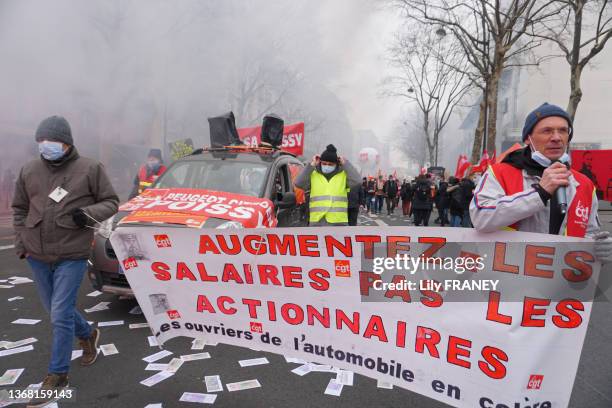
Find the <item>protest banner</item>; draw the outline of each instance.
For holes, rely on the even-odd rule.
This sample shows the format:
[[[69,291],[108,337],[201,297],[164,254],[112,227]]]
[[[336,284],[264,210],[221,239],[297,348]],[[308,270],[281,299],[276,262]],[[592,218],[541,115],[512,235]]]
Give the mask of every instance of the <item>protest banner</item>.
[[[273,214],[273,204],[270,200],[226,192],[200,189],[174,188],[170,189],[147,189],[143,193],[119,207],[119,211],[132,211],[129,215],[121,219],[120,224],[140,223],[173,224],[179,224],[201,229],[206,220],[211,217],[240,222],[245,227],[251,228],[276,226],[277,221]]]
[[[298,156],[303,155],[304,145],[304,123],[302,122],[284,126],[282,143],[280,149]],[[248,146],[257,147],[261,141],[261,126],[246,128],[241,128],[237,129],[241,141]]]
[[[453,406],[490,408],[561,407],[568,405],[589,320],[600,265],[594,261],[592,240],[558,236],[553,243],[549,235],[502,231],[485,235],[469,229],[394,227],[358,227],[227,230],[122,226],[115,231],[110,240],[136,297],[159,344],[180,335],[271,352],[353,371],[430,397]]]

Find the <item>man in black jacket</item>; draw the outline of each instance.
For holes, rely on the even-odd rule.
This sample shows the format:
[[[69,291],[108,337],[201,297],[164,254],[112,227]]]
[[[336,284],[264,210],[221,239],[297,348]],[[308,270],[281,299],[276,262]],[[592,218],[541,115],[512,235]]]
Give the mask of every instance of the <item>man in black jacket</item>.
[[[397,183],[391,174],[388,179],[385,183],[383,189],[384,195],[385,193],[387,211],[387,215],[391,215],[394,211],[395,207],[395,199],[397,195],[398,189]]]
[[[415,226],[420,226],[422,222],[423,226],[428,226],[430,216],[433,208],[432,185],[430,178],[424,175],[421,175],[417,177],[412,207],[413,207],[414,219]]]

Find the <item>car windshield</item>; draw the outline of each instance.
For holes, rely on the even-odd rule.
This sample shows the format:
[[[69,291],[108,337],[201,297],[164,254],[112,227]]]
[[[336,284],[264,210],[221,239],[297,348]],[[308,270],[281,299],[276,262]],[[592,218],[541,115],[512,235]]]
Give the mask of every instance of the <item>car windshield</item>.
[[[223,160],[205,160],[201,161],[187,161],[175,163],[161,176],[154,188],[188,188],[213,190],[259,197],[263,197],[266,176],[269,165],[257,163]]]

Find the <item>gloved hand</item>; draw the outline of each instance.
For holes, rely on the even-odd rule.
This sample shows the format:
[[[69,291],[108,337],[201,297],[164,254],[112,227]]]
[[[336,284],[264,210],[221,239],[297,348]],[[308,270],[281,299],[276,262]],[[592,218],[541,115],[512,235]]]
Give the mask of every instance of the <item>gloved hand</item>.
[[[87,225],[88,219],[86,215],[82,209],[80,208],[76,208],[72,210],[71,209],[70,214],[74,222],[78,227],[83,228]]]
[[[610,263],[612,262],[612,238],[610,238],[610,232],[606,231],[601,231],[594,235],[595,243],[595,251],[596,259],[603,264]]]

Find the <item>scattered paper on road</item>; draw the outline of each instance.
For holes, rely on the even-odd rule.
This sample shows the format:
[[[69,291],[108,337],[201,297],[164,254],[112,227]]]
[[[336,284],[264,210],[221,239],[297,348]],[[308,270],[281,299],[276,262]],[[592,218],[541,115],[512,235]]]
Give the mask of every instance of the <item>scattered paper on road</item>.
[[[96,297],[103,294],[102,292],[95,290],[97,291],[92,292],[86,295],[89,297]]]
[[[298,367],[291,371],[295,374],[302,376],[311,372],[312,371],[311,368],[310,364],[305,364],[303,365]]]
[[[336,396],[340,396],[343,388],[343,385],[338,383],[335,379],[331,379],[324,393],[324,394],[329,395]]]
[[[238,391],[249,389],[262,387],[261,386],[261,385],[257,379],[252,379],[254,380],[250,380],[239,382],[225,384],[229,392]]]
[[[98,327],[116,326],[123,325],[124,325],[124,320],[120,320],[118,321],[114,321],[98,322]]]
[[[24,371],[26,369],[23,368],[19,369],[10,369],[5,372],[0,378],[0,386],[12,385],[15,384],[18,379]]]
[[[12,322],[14,324],[30,325],[34,325],[40,322],[42,320],[30,319],[24,319],[20,318]]]
[[[129,313],[129,314],[136,315],[142,315],[143,313],[140,307],[141,306],[136,306],[130,310]]]
[[[202,350],[206,344],[206,340],[202,339],[194,339],[192,343],[192,345],[191,349],[194,350]]]
[[[159,346],[157,339],[155,336],[148,336],[148,342],[150,347]]]
[[[114,344],[110,343],[112,344],[107,344],[99,346],[99,347],[102,352],[104,356],[108,356],[116,354],[119,354],[119,352]]]
[[[151,387],[168,378],[169,378],[175,374],[175,373],[167,371],[162,371],[140,382],[143,386],[144,385],[148,387]]]
[[[310,366],[312,372],[335,372],[334,368],[330,365],[321,365],[313,363],[310,363],[311,368]]]
[[[129,324],[129,329],[147,328],[149,327],[148,323],[137,323],[133,324]]]
[[[337,373],[336,378],[336,382],[340,384],[349,386],[353,386],[354,373],[351,371],[345,370],[341,370]]]
[[[215,401],[218,395],[214,394],[194,393],[184,392],[180,399],[181,402],[190,402],[206,404],[213,404]]]
[[[149,404],[144,407],[145,408],[163,408],[162,403],[152,403],[154,404]]]
[[[223,391],[223,386],[219,375],[216,375],[212,376],[205,376],[205,381],[207,392],[211,393],[212,392],[218,392]]]
[[[108,305],[112,302],[101,302],[96,305],[90,308],[86,309],[83,310],[87,313],[88,313],[105,310],[107,310],[109,309]]]
[[[0,351],[0,357],[16,354],[29,351],[34,350],[34,347],[31,345],[26,345],[28,346],[19,347],[7,350]]]
[[[297,358],[290,357],[284,356],[285,359],[287,363],[293,363],[302,364],[307,364],[307,362],[301,359]]]
[[[26,283],[30,283],[34,282],[34,281],[26,277],[11,277],[13,278],[9,278],[9,283],[13,285],[23,284]]]
[[[245,367],[258,365],[269,364],[269,362],[266,357],[262,357],[264,358],[259,358],[244,360],[240,360],[239,363],[241,367]]]
[[[77,358],[82,357],[83,351],[84,350],[73,350],[71,360],[75,360]]]
[[[167,369],[168,365],[169,364],[151,363],[147,365],[148,366],[144,369],[147,371],[163,371]]]
[[[393,389],[393,384],[389,382],[385,381],[377,380],[377,388],[389,389]]]
[[[38,341],[36,338],[30,337],[32,338],[29,338],[14,342],[8,342],[3,346],[7,349],[10,349],[19,347],[34,343]]]
[[[192,361],[206,359],[212,358],[208,352],[204,352],[202,353],[192,354],[186,355],[182,355],[181,358],[184,361]]]
[[[181,366],[183,365],[184,361],[180,358],[173,358],[168,364],[167,368],[164,370],[169,372],[176,373]]]
[[[142,360],[148,363],[152,363],[168,356],[172,355],[173,353],[167,350],[163,350],[147,357],[143,358]]]

